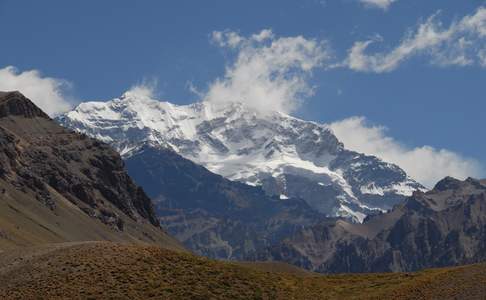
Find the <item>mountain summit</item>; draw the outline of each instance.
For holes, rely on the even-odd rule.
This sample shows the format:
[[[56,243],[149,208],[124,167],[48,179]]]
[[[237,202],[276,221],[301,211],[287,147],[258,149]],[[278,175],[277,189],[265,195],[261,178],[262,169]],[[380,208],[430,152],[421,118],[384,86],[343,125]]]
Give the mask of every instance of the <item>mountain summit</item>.
[[[28,99],[24,95],[17,91],[11,92],[0,92],[0,117],[17,116],[22,116],[26,118],[33,118],[38,117],[46,119],[50,119],[49,116]]]
[[[230,103],[223,105],[204,102],[180,106],[156,100],[144,94],[128,91],[119,98],[104,102],[84,102],[58,119],[61,124],[111,144],[125,158],[130,157],[146,141],[171,149],[184,157],[204,166],[211,171],[227,178],[256,186],[262,186],[268,195],[277,195],[283,200],[290,198],[301,198],[318,211],[329,216],[341,216],[361,222],[367,214],[389,209],[416,190],[424,190],[423,186],[412,179],[396,165],[387,163],[376,157],[349,151],[336,137],[327,125],[306,121],[278,112],[262,114],[240,103]]]

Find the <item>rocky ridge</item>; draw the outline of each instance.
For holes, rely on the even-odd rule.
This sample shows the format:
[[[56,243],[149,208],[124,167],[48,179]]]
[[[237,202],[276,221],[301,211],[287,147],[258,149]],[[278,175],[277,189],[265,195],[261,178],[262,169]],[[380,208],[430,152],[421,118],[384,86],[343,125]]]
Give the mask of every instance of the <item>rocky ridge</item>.
[[[403,203],[396,206],[392,211],[366,218],[363,224],[354,224],[341,220],[334,222],[323,222],[315,226],[304,228],[291,237],[261,253],[258,259],[271,259],[288,262],[314,271],[335,273],[346,272],[386,272],[411,271],[426,268],[459,265],[480,262],[486,260],[486,180],[469,179],[462,181],[448,177],[440,181],[429,193],[416,192]]]

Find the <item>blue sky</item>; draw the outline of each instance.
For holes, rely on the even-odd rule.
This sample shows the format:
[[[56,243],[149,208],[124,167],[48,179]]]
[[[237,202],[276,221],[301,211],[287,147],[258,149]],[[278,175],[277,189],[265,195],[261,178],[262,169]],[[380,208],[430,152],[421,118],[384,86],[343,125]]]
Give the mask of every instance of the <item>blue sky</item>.
[[[157,93],[160,98],[176,103],[191,103],[201,98],[189,89],[190,84],[204,93],[216,79],[225,75],[225,66],[230,66],[241,50],[218,46],[212,37],[213,31],[232,32],[246,38],[270,28],[275,38],[300,36],[326,45],[327,61],[305,74],[305,82],[314,91],[293,114],[302,118],[329,123],[355,116],[362,116],[367,119],[354,119],[357,126],[365,126],[364,134],[377,134],[386,142],[393,137],[393,145],[408,153],[424,145],[433,146],[435,153],[445,148],[469,162],[476,159],[478,168],[470,171],[474,176],[485,176],[482,166],[486,165],[486,139],[484,135],[486,108],[486,68],[480,56],[486,53],[484,27],[460,27],[465,17],[470,16],[480,20],[479,26],[486,26],[477,10],[486,6],[486,1],[442,0],[367,0],[384,6],[374,5],[363,0],[235,1],[51,1],[0,0],[0,69],[13,65],[17,75],[30,70],[39,70],[41,76],[66,80],[70,83],[68,94],[71,102],[98,99],[112,99],[134,85],[146,81],[157,81]],[[422,24],[432,24],[437,33],[449,33],[442,43],[423,46],[417,32]],[[357,42],[374,41],[366,48],[360,64],[349,64],[349,52]],[[407,36],[416,50],[403,55]],[[462,62],[453,62],[458,56],[466,56]],[[466,37],[465,47],[458,46]]]

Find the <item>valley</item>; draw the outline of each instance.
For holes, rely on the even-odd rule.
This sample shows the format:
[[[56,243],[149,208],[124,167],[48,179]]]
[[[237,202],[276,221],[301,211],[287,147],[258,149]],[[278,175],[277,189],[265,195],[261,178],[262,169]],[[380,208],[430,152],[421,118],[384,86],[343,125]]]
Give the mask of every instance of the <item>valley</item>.
[[[0,93],[0,298],[5,299],[64,298],[169,299],[433,299],[481,298],[486,291],[485,264],[486,181],[469,178],[463,181],[448,177],[443,179],[430,191],[417,190],[389,210],[368,215],[359,223],[345,216],[328,217],[302,198],[272,195],[262,186],[255,186],[219,175],[165,147],[151,141],[142,142],[123,160],[108,144],[62,127],[19,92]]]

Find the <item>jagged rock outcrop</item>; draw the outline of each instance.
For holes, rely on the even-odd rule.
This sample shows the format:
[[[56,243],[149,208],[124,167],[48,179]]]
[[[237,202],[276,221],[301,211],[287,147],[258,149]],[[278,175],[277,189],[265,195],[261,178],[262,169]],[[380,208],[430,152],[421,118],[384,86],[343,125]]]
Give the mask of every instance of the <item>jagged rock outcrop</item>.
[[[351,224],[342,220],[324,223],[308,228],[304,228],[292,237],[260,254],[255,258],[281,260],[316,271],[336,273],[343,272],[366,272],[411,271],[425,268],[458,265],[478,262],[486,260],[486,180],[469,179],[462,181],[448,177],[439,182],[431,192],[417,192],[402,204],[398,205],[390,212],[368,217],[363,224]]]
[[[42,204],[39,212],[45,215],[49,224],[47,208],[54,216],[60,216],[61,212],[68,206],[106,225],[96,229],[101,233],[93,235],[97,237],[114,235],[111,233],[102,234],[103,229],[134,235],[129,239],[156,240],[166,235],[161,229],[151,201],[142,189],[135,184],[124,170],[124,163],[117,152],[111,149],[109,145],[81,134],[67,130],[60,126],[28,99],[18,92],[0,93],[0,197],[4,206],[18,210],[20,215],[25,212],[15,206],[35,205]],[[42,222],[37,222],[38,216],[24,218],[47,228]],[[37,203],[29,203],[30,199],[35,199]],[[64,240],[71,240],[67,233]],[[7,219],[8,210],[3,211]],[[14,231],[5,235],[15,235]]]

